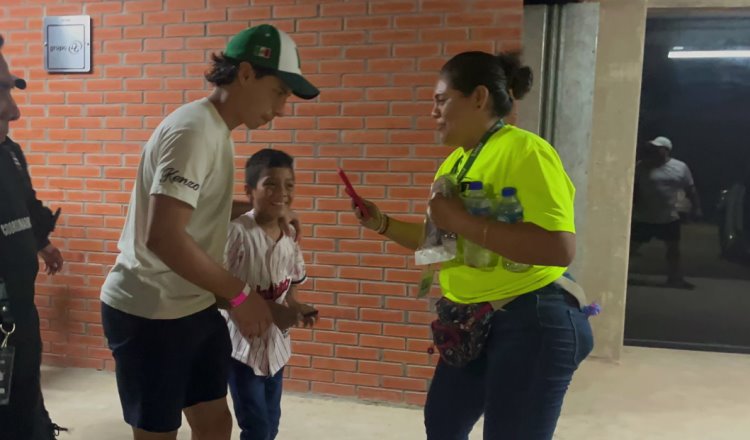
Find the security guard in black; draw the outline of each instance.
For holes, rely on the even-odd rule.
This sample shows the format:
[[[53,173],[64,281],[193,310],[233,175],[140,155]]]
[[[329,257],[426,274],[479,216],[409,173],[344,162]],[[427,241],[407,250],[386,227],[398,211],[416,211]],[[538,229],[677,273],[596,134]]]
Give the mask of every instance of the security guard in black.
[[[25,81],[11,75],[2,53],[3,40],[0,35],[0,277],[5,293],[0,300],[1,304],[3,328],[13,328],[4,324],[10,320],[15,326],[15,330],[8,339],[8,344],[15,351],[9,402],[0,406],[0,437],[4,440],[52,440],[56,426],[52,424],[44,407],[40,382],[40,372],[42,345],[38,313],[34,303],[34,285],[39,268],[38,255],[42,256],[47,264],[49,273],[57,272],[62,267],[62,257],[57,249],[50,244],[48,237],[54,228],[59,212],[54,214],[39,201],[33,188],[26,160],[20,146],[7,137],[9,122],[21,117],[18,108],[11,95],[11,89],[25,89]]]

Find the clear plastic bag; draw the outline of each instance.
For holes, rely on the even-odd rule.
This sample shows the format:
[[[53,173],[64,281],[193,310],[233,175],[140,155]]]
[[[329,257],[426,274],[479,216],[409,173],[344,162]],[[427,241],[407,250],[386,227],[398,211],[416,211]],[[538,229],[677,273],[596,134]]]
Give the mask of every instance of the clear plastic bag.
[[[425,232],[424,239],[421,246],[415,253],[416,265],[430,265],[452,260],[457,256],[457,235],[440,229],[435,226],[431,219],[428,211],[425,220]],[[448,197],[458,197],[458,186],[455,181],[449,176],[442,176],[433,183],[431,191],[431,198],[438,194]]]

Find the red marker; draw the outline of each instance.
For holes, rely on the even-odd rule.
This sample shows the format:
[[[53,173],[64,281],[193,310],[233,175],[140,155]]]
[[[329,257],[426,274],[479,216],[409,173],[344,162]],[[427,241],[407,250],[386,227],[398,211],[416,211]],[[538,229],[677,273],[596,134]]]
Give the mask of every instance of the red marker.
[[[344,171],[340,167],[338,170],[338,174],[345,186],[345,191],[351,198],[354,203],[360,210],[365,220],[369,219],[370,216],[362,198],[358,195]]]

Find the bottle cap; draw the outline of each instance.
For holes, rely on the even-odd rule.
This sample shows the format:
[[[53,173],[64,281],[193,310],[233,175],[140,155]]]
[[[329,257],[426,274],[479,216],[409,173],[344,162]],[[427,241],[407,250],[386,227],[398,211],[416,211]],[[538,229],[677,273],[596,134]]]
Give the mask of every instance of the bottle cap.
[[[517,192],[516,188],[512,187],[507,187],[502,189],[502,196],[505,197],[511,197],[516,195],[518,193]]]

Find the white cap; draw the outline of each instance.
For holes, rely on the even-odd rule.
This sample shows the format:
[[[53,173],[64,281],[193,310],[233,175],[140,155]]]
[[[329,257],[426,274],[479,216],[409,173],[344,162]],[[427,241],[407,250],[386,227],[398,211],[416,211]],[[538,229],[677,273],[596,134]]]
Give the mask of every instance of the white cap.
[[[662,147],[667,149],[671,151],[673,149],[673,145],[670,139],[667,138],[662,136],[660,136],[650,141],[649,144],[659,147]]]

